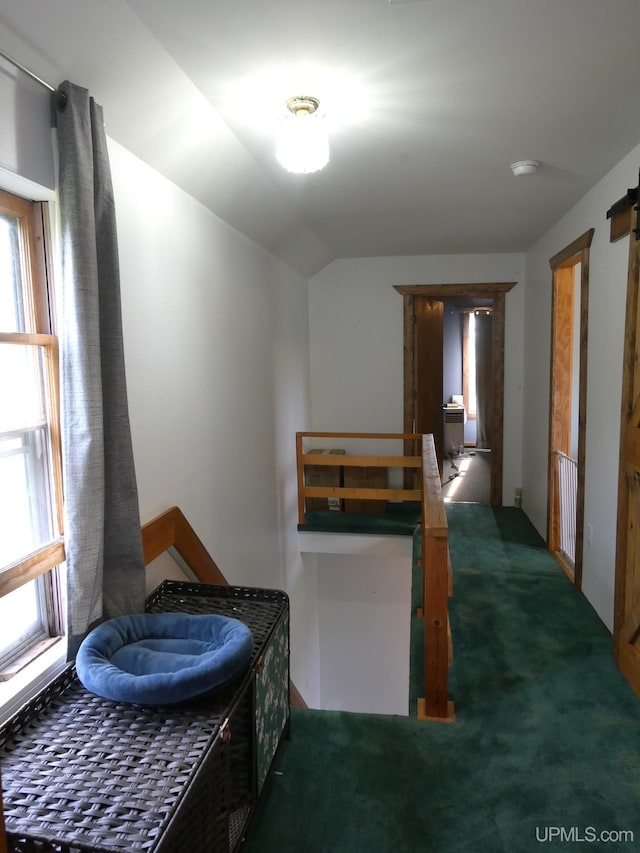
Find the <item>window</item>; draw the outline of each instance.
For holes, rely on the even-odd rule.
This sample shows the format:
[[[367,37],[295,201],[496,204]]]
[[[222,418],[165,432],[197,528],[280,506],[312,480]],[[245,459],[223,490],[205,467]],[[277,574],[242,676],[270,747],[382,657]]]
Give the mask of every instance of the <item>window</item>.
[[[476,367],[475,314],[473,310],[464,312],[463,335],[463,400],[466,413],[469,419],[475,419],[477,415],[476,376]]]
[[[46,207],[0,191],[0,680],[6,680],[63,633],[60,586],[57,566],[64,561],[61,516],[62,499],[58,393],[58,346],[53,327],[46,248],[48,232]]]
[[[476,373],[476,353],[475,330],[475,313],[471,311],[465,314],[464,347],[463,358],[463,362],[465,373],[465,408],[469,418],[475,418],[477,413],[477,408],[476,385],[477,380]]]

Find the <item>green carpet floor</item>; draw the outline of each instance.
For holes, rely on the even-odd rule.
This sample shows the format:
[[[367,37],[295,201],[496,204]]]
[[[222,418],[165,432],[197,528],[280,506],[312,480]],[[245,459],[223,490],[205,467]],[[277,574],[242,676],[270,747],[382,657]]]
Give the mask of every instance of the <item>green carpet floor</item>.
[[[455,702],[457,722],[450,724],[418,722],[414,716],[396,717],[293,709],[291,740],[283,744],[261,798],[245,844],[247,853],[379,853],[484,851],[490,853],[544,850],[575,851],[640,851],[640,704],[613,664],[611,637],[583,596],[574,590],[520,509],[454,503],[447,507],[455,592],[450,607],[455,658],[450,680],[450,696]],[[421,694],[420,625],[412,627],[412,669],[410,707]],[[601,833],[634,833],[614,841]]]

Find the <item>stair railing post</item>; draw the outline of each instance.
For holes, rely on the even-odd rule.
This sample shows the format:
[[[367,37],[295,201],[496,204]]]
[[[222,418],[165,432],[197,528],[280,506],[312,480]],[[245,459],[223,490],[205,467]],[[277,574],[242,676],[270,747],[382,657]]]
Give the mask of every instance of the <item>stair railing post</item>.
[[[423,608],[425,632],[424,664],[425,680],[425,698],[418,700],[418,719],[449,721],[454,719],[454,704],[448,700],[448,672],[450,657],[450,639],[448,617],[449,575],[448,527],[442,494],[440,476],[433,435],[423,435],[422,443],[423,473],[422,526]]]

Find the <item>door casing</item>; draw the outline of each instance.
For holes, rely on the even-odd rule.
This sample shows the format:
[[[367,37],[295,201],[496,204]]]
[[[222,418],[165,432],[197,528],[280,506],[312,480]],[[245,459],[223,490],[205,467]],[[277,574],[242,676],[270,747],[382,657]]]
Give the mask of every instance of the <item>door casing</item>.
[[[408,433],[413,432],[416,415],[415,382],[416,374],[415,351],[416,317],[416,298],[439,300],[452,298],[491,299],[493,308],[492,341],[492,358],[495,384],[492,410],[490,414],[492,438],[490,504],[496,506],[502,505],[503,453],[504,377],[505,296],[518,282],[499,282],[495,283],[398,285],[393,288],[403,296],[404,306],[404,397],[403,429]],[[407,447],[407,452],[413,452]]]
[[[431,382],[433,376],[443,376],[443,333],[444,303],[440,300],[421,298],[414,300],[416,315],[415,387],[413,395],[415,402],[414,416],[415,422],[412,432],[433,434],[440,472],[442,479],[443,453],[442,383]]]
[[[548,547],[577,588],[581,589],[584,530],[587,378],[589,263],[589,252],[595,229],[590,229],[550,259],[552,274],[552,316],[551,339],[547,527],[547,541]],[[560,554],[559,531],[559,507],[553,454],[556,449],[570,456],[571,414],[571,341],[573,333],[573,287],[574,267],[580,262],[580,294],[578,416],[575,562],[572,570],[563,560]]]

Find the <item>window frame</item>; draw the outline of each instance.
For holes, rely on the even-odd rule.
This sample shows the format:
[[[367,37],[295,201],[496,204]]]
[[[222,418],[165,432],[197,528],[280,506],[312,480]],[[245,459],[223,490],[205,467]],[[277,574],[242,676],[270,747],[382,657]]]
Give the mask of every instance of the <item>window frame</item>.
[[[0,342],[42,349],[43,386],[47,409],[46,426],[48,434],[52,513],[54,524],[53,536],[39,547],[0,567],[0,598],[34,580],[38,586],[38,604],[43,614],[44,631],[48,636],[32,634],[32,643],[16,642],[15,653],[2,657],[0,680],[11,677],[64,634],[63,599],[59,568],[64,562],[62,461],[60,431],[59,350],[55,327],[54,296],[50,244],[51,226],[48,203],[32,201],[0,189],[0,212],[16,218],[19,222],[22,282],[27,330],[15,332],[0,331]]]

